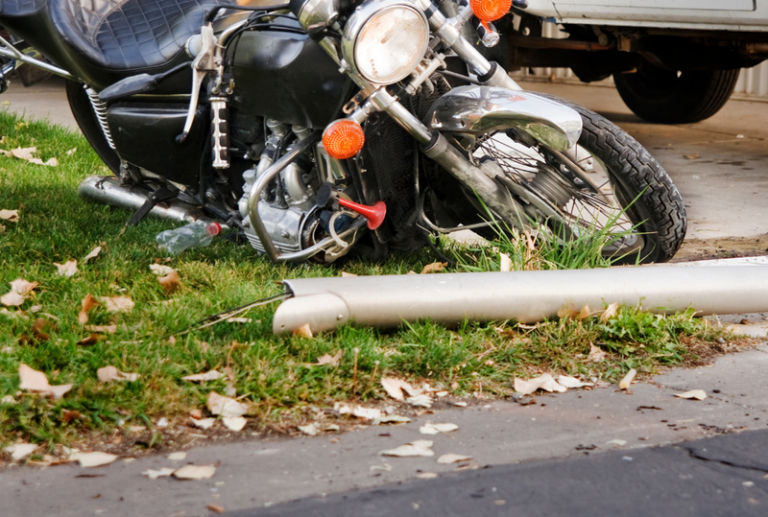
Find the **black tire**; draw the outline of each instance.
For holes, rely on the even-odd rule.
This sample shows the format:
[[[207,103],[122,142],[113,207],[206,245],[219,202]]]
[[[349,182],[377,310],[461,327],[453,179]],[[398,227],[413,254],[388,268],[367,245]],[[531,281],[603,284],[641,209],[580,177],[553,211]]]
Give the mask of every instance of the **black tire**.
[[[724,106],[732,94],[739,76],[740,69],[726,70],[702,70],[678,72],[664,70],[645,63],[639,67],[635,74],[618,73],[613,76],[616,87],[625,104],[638,116],[650,122],[674,124],[699,122],[712,116]]]
[[[84,88],[83,84],[67,80],[66,87],[67,98],[73,115],[78,125],[84,136],[100,158],[115,175],[119,175],[120,163],[120,159],[116,152],[110,147],[105,137],[101,127],[97,119],[92,105]]]
[[[623,256],[617,263],[659,263],[669,261],[679,249],[686,233],[687,221],[684,204],[679,192],[662,166],[642,145],[620,128],[597,113],[567,101],[546,95],[538,94],[574,108],[583,118],[583,130],[577,144],[602,162],[613,187],[614,195],[644,241],[641,248],[635,252]],[[464,202],[451,201],[452,205],[442,203],[442,207],[455,221],[466,225],[481,222],[484,218],[465,197]],[[487,238],[494,237],[487,228],[484,233],[481,228],[478,233]]]

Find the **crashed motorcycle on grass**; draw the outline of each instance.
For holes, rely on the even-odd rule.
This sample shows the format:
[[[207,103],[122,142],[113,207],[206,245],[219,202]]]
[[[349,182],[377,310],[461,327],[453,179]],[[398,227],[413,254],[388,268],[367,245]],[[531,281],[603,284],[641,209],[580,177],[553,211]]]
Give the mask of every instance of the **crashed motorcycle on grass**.
[[[391,249],[415,250],[429,242],[429,236],[465,228],[492,238],[497,228],[524,229],[536,225],[565,240],[599,227],[616,235],[602,253],[627,262],[664,262],[680,247],[686,228],[685,211],[679,193],[662,167],[638,142],[598,114],[567,102],[523,91],[497,63],[485,57],[499,38],[491,23],[508,13],[512,0],[444,1],[439,7],[428,0],[297,0],[278,5],[198,0],[182,1],[115,0],[87,4],[70,0],[21,0],[1,4],[0,23],[52,62],[37,61],[3,40],[0,54],[21,63],[32,63],[67,78],[67,96],[82,133],[116,176],[86,178],[79,188],[82,197],[135,210],[129,225],[149,214],[183,221],[211,220],[238,233],[273,261],[333,261],[350,253],[383,259]]]

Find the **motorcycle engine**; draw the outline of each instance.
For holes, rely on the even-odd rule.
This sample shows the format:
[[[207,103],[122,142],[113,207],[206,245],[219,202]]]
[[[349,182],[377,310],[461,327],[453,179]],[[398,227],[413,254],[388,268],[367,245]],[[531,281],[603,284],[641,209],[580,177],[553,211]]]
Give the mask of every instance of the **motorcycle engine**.
[[[259,214],[275,245],[282,254],[299,251],[314,244],[324,236],[319,213],[315,206],[317,191],[321,183],[329,181],[336,182],[340,170],[330,164],[321,144],[317,144],[314,154],[311,150],[301,156],[279,174],[263,192],[258,202]],[[263,254],[264,248],[253,229],[248,212],[248,200],[256,179],[268,169],[283,153],[291,150],[292,145],[308,136],[310,131],[302,127],[267,119],[265,123],[267,131],[265,146],[257,165],[243,173],[243,194],[238,206],[242,216],[246,235],[251,245]],[[337,258],[326,255],[326,261]]]

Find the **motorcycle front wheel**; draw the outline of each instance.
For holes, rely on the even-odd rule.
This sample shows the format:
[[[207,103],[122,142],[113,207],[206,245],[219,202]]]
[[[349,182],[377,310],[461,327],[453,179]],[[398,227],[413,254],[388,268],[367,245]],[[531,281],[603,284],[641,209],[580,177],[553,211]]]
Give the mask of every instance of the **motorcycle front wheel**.
[[[512,131],[496,131],[478,136],[472,144],[470,159],[478,163],[493,159],[502,174],[497,179],[526,207],[527,222],[550,228],[557,237],[565,240],[589,232],[607,232],[609,236],[601,253],[618,264],[664,262],[670,260],[681,246],[687,227],[685,208],[679,192],[663,168],[641,144],[617,126],[595,112],[561,99],[552,98],[578,111],[583,118],[583,130],[577,145],[563,153],[551,150]],[[442,211],[464,226],[474,225],[488,219],[488,215],[472,192],[443,183],[436,188]],[[492,227],[474,229],[481,236],[491,239],[497,236]],[[461,199],[454,197],[458,189]]]

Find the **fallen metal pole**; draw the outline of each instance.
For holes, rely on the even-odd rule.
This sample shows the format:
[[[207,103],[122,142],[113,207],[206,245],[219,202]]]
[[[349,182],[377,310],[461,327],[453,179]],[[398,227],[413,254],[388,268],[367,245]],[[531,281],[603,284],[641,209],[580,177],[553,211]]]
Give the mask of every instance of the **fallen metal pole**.
[[[517,272],[315,278],[287,280],[283,282],[293,296],[278,307],[273,320],[273,333],[282,335],[308,323],[313,332],[329,330],[348,322],[380,327],[395,327],[402,323],[426,319],[446,324],[455,324],[465,320],[482,322],[512,320],[529,323],[555,317],[561,308],[571,306],[578,310],[587,304],[594,310],[615,302],[665,313],[695,308],[700,315],[768,312],[768,267],[744,266],[720,267],[705,266],[697,267],[658,266],[637,268],[625,267],[607,269]]]

